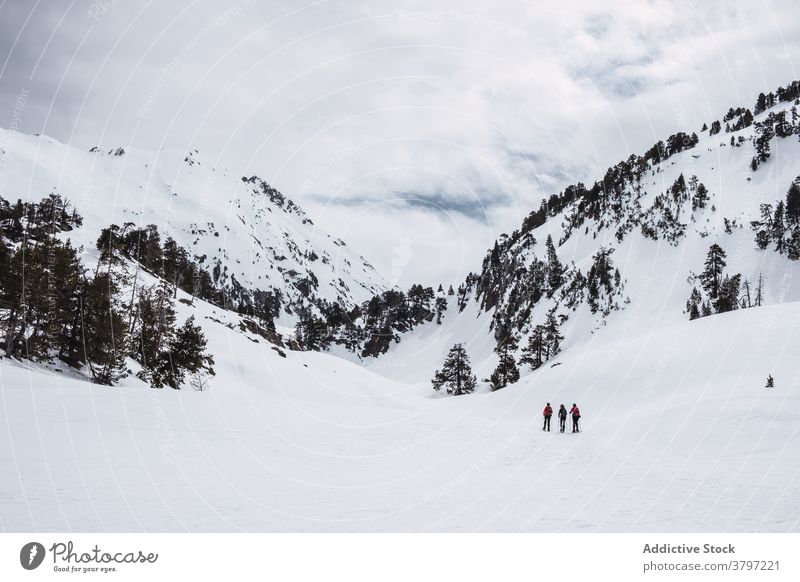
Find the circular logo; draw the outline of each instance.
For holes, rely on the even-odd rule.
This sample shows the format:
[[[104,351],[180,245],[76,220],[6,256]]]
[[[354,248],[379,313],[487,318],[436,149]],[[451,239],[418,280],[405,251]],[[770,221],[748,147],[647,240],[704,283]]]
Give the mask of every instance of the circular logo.
[[[33,570],[40,566],[45,557],[45,549],[43,545],[37,542],[29,542],[23,546],[20,552],[20,562],[23,568],[27,570]]]

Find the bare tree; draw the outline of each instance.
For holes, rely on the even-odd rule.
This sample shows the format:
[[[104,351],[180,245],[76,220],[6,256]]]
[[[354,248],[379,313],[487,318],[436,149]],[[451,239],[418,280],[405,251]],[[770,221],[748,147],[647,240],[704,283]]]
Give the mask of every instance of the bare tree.
[[[196,391],[206,391],[210,388],[211,380],[211,375],[202,370],[192,374],[189,379],[189,383],[192,388]]]

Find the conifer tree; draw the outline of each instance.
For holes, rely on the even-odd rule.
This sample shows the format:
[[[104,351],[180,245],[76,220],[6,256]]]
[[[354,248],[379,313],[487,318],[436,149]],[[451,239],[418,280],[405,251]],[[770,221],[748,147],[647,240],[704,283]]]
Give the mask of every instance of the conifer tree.
[[[784,238],[786,230],[784,220],[784,201],[779,201],[776,206],[772,222],[772,226],[770,235],[776,245],[775,250],[782,254],[784,251],[785,243]]]
[[[755,171],[761,163],[766,162],[769,158],[771,154],[770,143],[774,136],[774,124],[768,121],[755,124],[756,129],[754,141],[754,147],[756,154],[751,163],[751,168]]]
[[[472,372],[468,355],[462,344],[459,343],[454,345],[449,352],[441,369],[437,370],[432,381],[433,388],[438,391],[445,386],[448,394],[453,395],[459,395],[471,393],[474,391],[477,381],[476,377]]]
[[[743,287],[744,295],[742,299],[742,305],[744,308],[748,308],[752,307],[751,287],[749,280],[745,278],[744,282],[742,286]]]
[[[151,288],[140,290],[137,305],[134,311],[134,319],[131,325],[132,335],[132,347],[131,356],[142,365],[143,370],[139,375],[141,379],[150,381],[161,364],[160,360],[161,354],[172,341],[176,319],[176,315],[172,301],[172,290],[165,280]]]
[[[766,98],[765,94],[762,92],[758,95],[756,103],[754,107],[754,113],[757,115],[761,113],[767,109],[767,105]]]
[[[699,278],[704,289],[711,299],[714,300],[718,297],[720,287],[722,280],[722,273],[726,264],[725,260],[726,254],[718,244],[715,243],[710,246],[705,263],[705,269]]]
[[[556,356],[561,350],[560,346],[561,342],[564,338],[560,333],[560,327],[553,309],[548,314],[544,327],[544,340],[546,347],[545,359],[550,359]]]
[[[692,197],[692,209],[696,210],[705,208],[709,198],[707,189],[703,183],[699,183]]]
[[[548,234],[546,242],[547,281],[551,294],[562,285],[564,268],[559,261],[553,241],[552,236]]]
[[[800,225],[800,181],[795,180],[790,186],[787,192],[785,208],[786,220],[789,225],[794,226]]]
[[[536,325],[529,336],[527,346],[523,348],[522,356],[520,362],[528,365],[533,371],[542,366],[545,360],[546,346],[544,325]]]
[[[194,317],[190,316],[175,332],[165,349],[158,355],[158,364],[153,373],[153,387],[159,387],[168,386],[174,389],[180,389],[187,374],[193,375],[201,372],[210,375],[214,376],[213,366],[214,362],[213,357],[206,352],[207,341],[200,327],[194,323]]]
[[[295,329],[295,338],[300,346],[305,350],[316,351],[320,351],[326,349],[330,342],[327,332],[327,326],[324,320],[315,315],[309,308],[304,308],[299,311],[299,317]]]
[[[441,324],[443,312],[447,310],[447,301],[444,295],[436,298],[435,304],[436,314],[436,320],[437,324]]]
[[[790,237],[786,244],[787,257],[791,260],[800,260],[800,225],[794,228]]]
[[[496,391],[518,381],[520,376],[515,360],[514,355],[518,346],[518,341],[513,332],[510,325],[506,323],[502,325],[498,331],[497,343],[494,351],[499,357],[498,365],[490,376],[491,390]]]
[[[718,296],[715,305],[717,314],[735,310],[739,307],[739,296],[741,275],[737,274],[732,276],[725,276],[721,284]]]
[[[79,300],[81,315],[81,338],[84,348],[84,358],[89,368],[92,378],[96,383],[110,385],[127,375],[125,360],[127,349],[127,325],[116,298],[120,289],[111,272],[99,271],[91,280],[85,281]]]
[[[700,310],[702,303],[702,297],[700,293],[696,287],[694,287],[687,302],[687,311],[689,315],[690,320],[694,320],[701,317]]]

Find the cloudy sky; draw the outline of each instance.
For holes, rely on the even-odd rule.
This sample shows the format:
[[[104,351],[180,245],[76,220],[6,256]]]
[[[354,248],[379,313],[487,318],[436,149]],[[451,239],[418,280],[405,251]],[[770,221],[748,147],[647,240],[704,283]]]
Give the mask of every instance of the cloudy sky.
[[[43,133],[85,149],[94,145],[197,149],[239,174],[259,174],[301,204],[323,228],[344,238],[396,283],[454,281],[478,267],[484,251],[500,233],[513,230],[542,197],[575,180],[593,181],[607,166],[680,129],[695,130],[736,104],[751,106],[758,92],[800,78],[800,17],[795,0],[701,1],[634,0],[582,1],[369,0],[241,2],[237,3],[110,0],[55,2],[5,0],[0,6],[0,125],[9,128],[18,96],[25,91],[28,107],[15,125],[27,133]]]

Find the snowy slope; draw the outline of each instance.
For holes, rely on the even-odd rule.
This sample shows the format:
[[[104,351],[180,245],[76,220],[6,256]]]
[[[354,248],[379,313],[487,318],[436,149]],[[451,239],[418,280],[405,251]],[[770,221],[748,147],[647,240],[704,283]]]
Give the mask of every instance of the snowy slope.
[[[85,152],[43,136],[34,137],[0,129],[0,164],[3,180],[0,184],[0,195],[9,200],[37,201],[51,192],[59,193],[70,201],[84,218],[83,227],[70,235],[74,242],[93,249],[101,229],[115,223],[121,225],[128,221],[137,226],[156,225],[163,239],[169,235],[196,257],[204,257],[203,265],[210,271],[219,262],[228,286],[234,279],[245,288],[280,289],[291,302],[305,295],[297,287],[310,280],[310,299],[336,301],[349,306],[360,303],[385,288],[385,283],[366,260],[349,249],[343,241],[318,229],[302,209],[257,177],[241,178],[192,151],[185,154],[173,151],[149,152],[123,148]]]
[[[793,353],[800,341],[800,302],[730,313],[658,329],[641,329],[616,343],[588,344],[565,351],[558,366],[527,375],[511,389],[456,398],[434,395],[427,382],[412,384],[389,381],[364,368],[326,354],[289,352],[287,358],[210,322],[206,326],[219,366],[212,390],[202,393],[147,389],[135,383],[119,388],[100,387],[0,360],[0,417],[8,429],[0,432],[0,466],[6,478],[0,481],[0,527],[4,530],[269,531],[796,531],[800,525],[800,379]],[[585,432],[578,434],[541,433],[539,413],[545,401],[582,405]],[[763,388],[767,372],[775,376],[776,388]]]
[[[765,305],[800,300],[800,264],[773,250],[757,250],[750,222],[759,218],[760,204],[774,204],[785,198],[790,185],[800,176],[800,141],[797,136],[771,140],[772,156],[755,171],[751,170],[753,126],[739,131],[714,135],[701,132],[696,147],[676,154],[647,170],[639,192],[630,194],[632,204],[623,210],[625,218],[652,205],[656,197],[670,188],[682,173],[687,181],[693,175],[708,188],[710,197],[706,208],[693,210],[687,202],[679,221],[686,224],[686,233],[675,242],[646,238],[637,225],[619,241],[615,235],[622,221],[604,217],[602,224],[592,219],[571,232],[565,227],[571,206],[529,233],[537,244],[523,249],[524,240],[510,247],[508,254],[519,252],[523,266],[536,257],[544,259],[544,244],[548,234],[564,244],[557,246],[558,260],[588,273],[594,255],[602,247],[614,249],[611,259],[620,272],[624,284],[621,307],[606,317],[591,313],[584,303],[575,311],[559,310],[570,317],[562,326],[564,350],[587,343],[618,343],[639,329],[661,329],[687,322],[686,303],[695,282],[689,282],[690,275],[702,273],[710,244],[719,243],[727,254],[725,273],[740,273],[754,287],[760,275],[764,278]],[[430,323],[416,328],[390,349],[376,369],[390,378],[430,379],[454,343],[465,342],[479,380],[487,378],[496,364],[495,343],[490,327],[493,313],[480,312],[474,292],[468,308],[460,313],[452,300],[441,325]],[[544,299],[536,306],[521,334],[520,347],[524,346],[532,326],[543,321],[556,301]],[[755,117],[758,122],[771,113],[790,110],[792,103],[779,105]],[[729,145],[731,137],[744,140],[738,148]],[[725,218],[734,226],[726,233]]]
[[[546,234],[565,242],[556,249],[560,260],[586,274],[599,247],[614,247],[613,260],[624,281],[620,308],[603,317],[581,303],[565,314],[563,352],[534,372],[524,369],[519,382],[492,394],[483,382],[476,394],[451,398],[431,390],[430,378],[454,342],[465,342],[479,380],[488,377],[496,363],[491,311],[482,311],[474,289],[462,313],[451,296],[442,324],[419,324],[381,357],[359,360],[338,346],[330,353],[284,351],[241,329],[239,316],[201,302],[175,304],[181,322],[192,313],[204,328],[217,373],[208,392],[150,390],[132,375],[115,388],[92,386],[76,373],[0,359],[0,473],[11,477],[0,480],[0,530],[286,531],[797,531],[800,527],[800,278],[798,264],[771,250],[757,251],[748,222],[758,216],[759,204],[779,201],[800,172],[800,145],[796,138],[772,141],[772,157],[754,172],[750,168],[752,127],[732,135],[746,138],[740,148],[727,145],[732,134],[702,135],[697,146],[652,167],[625,213],[645,209],[681,175],[695,175],[711,192],[708,208],[682,214],[687,233],[676,241],[647,239],[637,227],[618,240],[615,220],[589,221],[567,234],[568,208],[531,232],[537,244],[511,247],[524,264],[543,257]],[[70,198],[85,217],[84,227],[68,234],[86,245],[87,265],[97,259],[92,249],[99,229],[113,222],[153,223],[209,262],[218,259],[241,284],[277,288],[298,298],[296,283],[312,274],[319,282],[315,297],[352,304],[367,299],[384,284],[368,265],[339,242],[317,231],[298,207],[257,179],[243,181],[193,155],[83,152],[54,142],[5,132],[1,159],[4,197],[36,200],[54,190]],[[688,321],[685,302],[712,241],[728,251],[726,272],[766,280],[765,306]],[[545,402],[581,405],[585,432],[578,435],[540,432],[540,414]],[[522,330],[522,345],[533,324],[541,322],[556,299],[543,299]],[[768,373],[775,378],[776,388],[763,387]],[[728,234],[723,219],[737,220]]]

